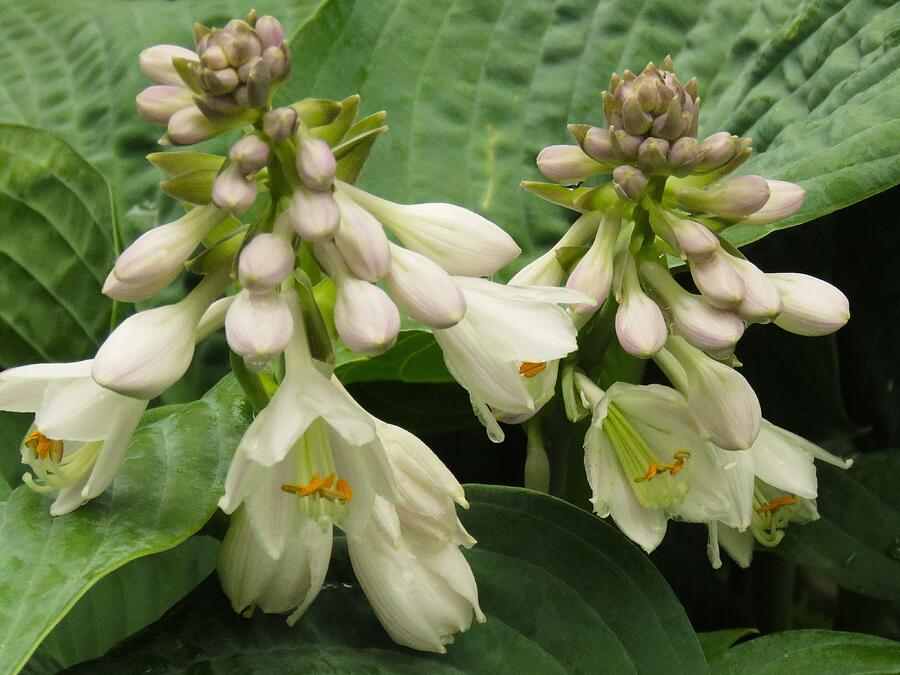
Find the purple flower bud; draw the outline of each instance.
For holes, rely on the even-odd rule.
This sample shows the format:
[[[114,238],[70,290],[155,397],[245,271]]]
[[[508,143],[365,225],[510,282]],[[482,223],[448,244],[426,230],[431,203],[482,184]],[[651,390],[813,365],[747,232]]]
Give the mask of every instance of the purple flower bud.
[[[654,118],[642,109],[641,103],[637,97],[631,97],[626,100],[622,107],[622,113],[624,129],[627,133],[634,135],[642,135],[646,133],[654,122]]]
[[[158,124],[167,125],[172,115],[185,108],[193,106],[193,96],[190,90],[180,86],[158,85],[146,88],[136,97],[136,103],[139,114],[148,121]]]
[[[655,233],[673,248],[677,254],[684,258],[705,258],[719,249],[719,242],[716,235],[703,225],[694,221],[680,217],[664,208],[653,206],[650,212],[650,223]]]
[[[721,167],[732,159],[739,148],[737,142],[737,137],[727,132],[717,132],[703,140],[700,146],[700,150],[702,158],[696,165],[697,171],[709,171]]]
[[[339,192],[335,197],[341,213],[341,219],[335,242],[351,272],[357,277],[368,282],[374,282],[386,277],[391,268],[391,250],[389,242],[380,223],[366,210]]]
[[[209,139],[223,131],[223,127],[212,122],[197,108],[192,106],[184,108],[173,114],[169,120],[166,133],[162,142],[166,141],[174,145],[191,145]]]
[[[627,161],[632,161],[636,160],[641,143],[645,140],[645,136],[638,136],[630,135],[618,128],[610,127],[610,141],[615,155],[621,159]]]
[[[263,169],[269,161],[270,151],[268,144],[255,135],[249,135],[238,141],[229,152],[229,158],[242,176],[249,176]]]
[[[237,71],[232,68],[227,68],[220,70],[215,70],[203,69],[201,76],[201,80],[206,90],[215,95],[222,95],[232,92],[240,82],[238,76]]]
[[[296,166],[299,177],[307,188],[317,191],[325,191],[330,190],[334,182],[336,165],[336,161],[330,147],[324,140],[313,138],[302,138],[298,145],[296,157]]]
[[[609,164],[613,164],[617,161],[608,131],[598,127],[590,127],[581,142],[581,146],[585,153],[595,160],[602,163]]]
[[[616,192],[622,199],[630,201],[636,201],[643,193],[647,186],[648,180],[646,176],[638,169],[629,165],[623,165],[613,169],[613,181]]]
[[[698,288],[701,292],[705,300],[715,307],[723,309],[731,308],[740,303],[744,296],[744,285],[741,277],[726,258],[724,252],[719,249],[707,257],[688,260],[691,274]]]
[[[269,15],[265,15],[257,19],[254,29],[262,44],[264,49],[271,47],[279,47],[284,40],[284,33],[282,25],[277,19]]]
[[[283,107],[266,112],[263,117],[263,132],[275,143],[285,140],[293,134],[297,126],[298,115],[296,109],[289,107]]]
[[[639,148],[638,155],[638,165],[644,174],[649,175],[656,173],[667,166],[667,156],[669,149],[669,142],[663,139],[651,137],[642,142]]]
[[[352,351],[373,356],[384,352],[391,348],[396,341],[400,326],[400,316],[397,308],[384,291],[378,287],[367,282],[348,276],[338,281],[334,314],[335,326],[342,340]]]
[[[228,58],[224,50],[218,46],[213,46],[204,51],[200,59],[201,64],[207,69],[216,70],[224,69],[229,67],[229,63]]]
[[[218,206],[238,214],[246,212],[252,205],[257,195],[257,188],[255,180],[246,178],[241,174],[235,165],[227,167],[217,175],[213,183],[212,192],[212,201]]]
[[[752,176],[741,176],[719,183],[715,183],[704,189],[700,189],[677,185],[673,189],[674,196],[679,205],[688,210],[703,213],[709,213],[731,219],[743,219],[762,208],[768,200],[770,195],[768,183],[763,177]]]
[[[585,178],[605,170],[605,166],[599,163],[586,154],[580,147],[571,145],[555,145],[544,148],[537,157],[537,167],[545,177],[555,182],[568,185],[582,182]]]
[[[291,66],[290,53],[287,47],[287,43],[284,41],[280,47],[275,46],[266,48],[262,55],[262,58],[268,69],[273,82],[280,82],[287,78]]]
[[[238,277],[242,285],[249,290],[256,293],[272,289],[284,280],[293,270],[295,259],[295,254],[290,244],[284,237],[273,234],[262,233],[254,237],[244,248],[240,254],[238,266]]]
[[[626,256],[621,301],[616,313],[615,324],[617,339],[626,352],[639,358],[647,358],[655,354],[664,346],[668,336],[668,329],[664,316],[656,303],[642,291],[634,262],[631,256]]]
[[[340,212],[331,191],[313,191],[301,186],[294,190],[288,213],[294,231],[306,241],[317,241],[333,238],[338,230],[340,219]]]
[[[691,137],[682,137],[675,142],[669,151],[668,158],[668,164],[673,173],[677,176],[687,175],[694,167],[701,156],[701,150],[699,141],[695,138]]]

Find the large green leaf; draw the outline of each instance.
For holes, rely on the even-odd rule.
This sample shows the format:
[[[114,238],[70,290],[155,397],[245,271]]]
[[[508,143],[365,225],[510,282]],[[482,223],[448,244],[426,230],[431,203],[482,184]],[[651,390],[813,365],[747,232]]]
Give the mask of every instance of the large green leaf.
[[[432,384],[454,382],[445,365],[441,350],[430,331],[421,329],[405,329],[400,331],[396,344],[387,353],[371,358],[351,351],[342,345],[338,352],[336,373],[344,384],[359,382],[396,381],[410,383],[428,383]]]
[[[900,643],[867,635],[819,630],[799,630],[779,633],[754,639],[731,649],[709,663],[714,675],[754,675],[791,673],[791,675],[850,675],[880,673],[895,673],[900,671]]]
[[[480,589],[481,604],[489,620],[459,637],[444,656],[419,653],[393,645],[381,629],[342,558],[333,562],[330,581],[295,629],[288,629],[281,617],[259,615],[248,621],[235,616],[219,593],[208,588],[145,633],[130,640],[98,662],[85,664],[81,673],[235,672],[526,673],[602,673],[707,672],[704,657],[684,613],[656,570],[638,549],[607,524],[561,501],[521,489],[469,485],[467,493],[472,509],[462,515],[465,525],[480,542],[469,555]]]
[[[900,450],[893,449],[881,452],[865,454],[857,458],[853,467],[845,471],[826,465],[818,465],[819,491],[818,507],[822,518],[810,524],[789,527],[785,538],[775,550],[828,577],[852,591],[900,603],[900,498],[895,479],[900,469]]]
[[[672,53],[680,75],[698,75],[703,99],[702,134],[724,129],[754,135],[759,153],[744,169],[798,182],[809,191],[805,207],[785,224],[798,224],[894,185],[900,176],[900,49],[895,45],[900,7],[889,0],[777,0],[647,1],[637,5],[626,0],[503,1],[329,0],[292,40],[296,77],[284,90],[282,100],[310,95],[339,98],[360,91],[366,111],[388,109],[392,131],[377,144],[360,184],[397,201],[452,201],[476,209],[508,229],[530,257],[562,234],[569,214],[517,189],[518,181],[539,179],[533,160],[543,146],[567,141],[566,122],[602,122],[598,92],[607,86],[612,70],[641,69],[646,62]],[[772,226],[735,229],[734,240],[743,244],[764,235]]]
[[[244,16],[253,5],[261,13],[275,13],[290,32],[316,7],[317,0],[261,0],[252,4],[238,0],[144,0],[135,3],[116,0],[70,0],[55,3],[2,0],[0,8],[4,17],[0,29],[0,83],[0,120],[39,126],[59,133],[91,162],[98,166],[114,187],[121,212],[138,222],[148,211],[152,214],[158,192],[156,183],[163,178],[143,157],[159,149],[156,142],[163,130],[144,121],[135,113],[134,98],[149,83],[138,69],[137,56],[141,50],[158,43],[193,45],[192,28],[195,21],[221,26],[231,18]]]
[[[99,292],[113,258],[113,216],[109,189],[104,178],[64,141],[52,133],[28,127],[0,124],[0,368],[37,360],[77,360],[93,349],[108,329],[111,304]],[[5,104],[18,97],[1,97]]]
[[[209,536],[196,536],[167,551],[135,560],[104,577],[83,596],[44,640],[23,671],[31,675],[44,675],[57,672],[81,662],[102,656],[116,643],[157,620],[210,574],[215,568],[219,541]]]
[[[198,402],[150,411],[135,435],[118,476],[104,495],[69,515],[54,518],[48,515],[48,500],[21,485],[6,502],[0,518],[0,672],[15,672],[62,617],[100,578],[133,559],[171,548],[198,530],[214,512],[231,455],[248,420],[248,409],[233,378],[225,379]]]

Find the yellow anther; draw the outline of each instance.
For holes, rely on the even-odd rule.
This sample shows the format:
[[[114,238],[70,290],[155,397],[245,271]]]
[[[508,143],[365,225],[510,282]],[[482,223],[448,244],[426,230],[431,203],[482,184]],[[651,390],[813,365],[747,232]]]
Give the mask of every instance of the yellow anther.
[[[659,474],[670,470],[671,469],[670,465],[653,462],[649,464],[647,471],[643,476],[634,477],[634,482],[641,482],[650,481]]]
[[[684,449],[679,449],[673,455],[674,463],[669,468],[670,475],[675,475],[682,471],[686,460],[691,457],[691,451]]]
[[[315,474],[307,484],[286,483],[281,485],[281,490],[294,494],[301,498],[314,495],[325,499],[346,503],[352,500],[352,491],[348,482],[342,479],[336,479],[335,473],[331,473],[323,479],[320,474]]]
[[[336,486],[336,490],[340,497],[343,502],[350,502],[352,499],[352,490],[348,482],[342,479],[338,479]]]
[[[766,503],[755,509],[759,513],[775,513],[783,507],[793,505],[798,503],[798,498],[793,495],[782,496]]]
[[[31,432],[24,443],[25,446],[32,450],[37,458],[44,459],[51,458],[54,462],[58,463],[62,460],[64,448],[64,444],[62,440],[50,439],[40,432],[36,430]]]
[[[519,369],[519,373],[526,378],[533,378],[545,369],[548,363],[544,362],[523,362]]]

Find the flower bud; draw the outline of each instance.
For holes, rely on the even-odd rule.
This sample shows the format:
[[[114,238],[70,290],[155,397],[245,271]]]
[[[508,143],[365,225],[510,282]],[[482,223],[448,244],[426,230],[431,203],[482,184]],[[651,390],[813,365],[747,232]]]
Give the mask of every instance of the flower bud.
[[[185,262],[210,230],[225,219],[227,212],[214,206],[204,206],[194,208],[177,220],[146,232],[121,253],[112,270],[112,275],[129,288],[129,296],[145,299],[165,287],[175,279],[182,270]],[[117,286],[108,279],[103,293],[114,293]]]
[[[742,221],[749,224],[767,224],[784,219],[796,212],[804,203],[805,191],[798,185],[785,181],[767,180],[769,188],[769,198],[763,207]]]
[[[228,310],[225,323],[226,337],[230,348],[244,359],[246,365],[252,372],[258,372],[265,368],[268,362],[283,352],[293,332],[293,318],[289,308],[283,297],[274,290],[255,293],[245,289],[238,294]]]
[[[260,108],[266,105],[269,99],[269,95],[271,90],[271,74],[265,59],[258,58],[250,68],[246,79],[247,105],[254,108]]]
[[[642,142],[639,148],[638,155],[638,167],[646,174],[652,174],[658,172],[667,165],[667,156],[669,149],[669,142],[663,139],[651,137]]]
[[[668,165],[671,171],[677,176],[681,176],[686,175],[692,171],[702,156],[701,146],[695,137],[683,137],[674,142],[668,153]]]
[[[703,140],[700,144],[700,150],[702,158],[695,167],[699,171],[710,171],[722,166],[731,160],[739,148],[737,143],[738,137],[724,131],[715,133]]]
[[[702,224],[689,219],[681,218],[667,209],[652,205],[650,212],[650,224],[655,233],[667,243],[683,258],[704,258],[709,256],[720,248],[719,241],[716,235]]]
[[[341,216],[338,232],[335,236],[335,242],[351,272],[358,278],[374,283],[388,274],[391,267],[391,249],[387,238],[381,225],[369,212],[341,193],[334,194]]]
[[[154,308],[130,316],[117,327],[101,346],[93,360],[92,376],[98,384],[115,392],[138,399],[150,399],[156,397],[180,379],[189,366],[193,356],[198,324],[205,311],[227,286],[229,281],[227,267],[206,276],[197,287],[177,304]]]
[[[433,328],[447,328],[456,324],[463,318],[466,310],[466,301],[461,291],[447,272],[424,256],[391,244],[391,266],[387,280],[390,293],[393,299],[410,319]]]
[[[613,257],[616,240],[620,230],[621,214],[616,210],[610,209],[603,217],[592,245],[573,270],[566,283],[567,288],[579,291],[592,298],[595,302],[575,305],[573,310],[580,315],[595,312],[605,300],[611,287],[613,274]]]
[[[246,178],[240,173],[236,165],[230,165],[218,174],[213,182],[212,193],[212,200],[214,204],[233,213],[244,213],[251,207],[257,196],[257,186],[255,180]]]
[[[647,186],[648,180],[645,174],[638,169],[629,165],[623,165],[613,169],[613,181],[616,192],[622,200],[632,201],[636,201],[643,193]]]
[[[263,132],[274,142],[280,142],[290,137],[294,132],[297,126],[298,115],[296,109],[289,107],[283,107],[268,111],[263,116]]]
[[[277,83],[283,81],[287,76],[290,71],[291,64],[290,51],[286,42],[282,42],[281,46],[275,46],[266,48],[262,55],[263,61],[266,65],[272,81]]]
[[[641,143],[645,140],[645,136],[636,136],[628,134],[623,130],[610,127],[610,141],[615,155],[619,158],[625,161],[636,161]]]
[[[229,158],[242,176],[249,176],[256,173],[267,165],[270,155],[270,149],[268,144],[255,135],[249,135],[239,140],[229,151]]]
[[[668,336],[667,324],[659,307],[641,288],[633,258],[626,256],[621,301],[616,313],[615,326],[619,343],[626,352],[638,358],[647,358],[655,354],[664,346]]]
[[[123,282],[116,277],[114,270],[110,270],[102,288],[102,293],[108,297],[125,302],[137,302],[147,299],[160,293],[168,287],[172,280],[165,277],[158,278],[143,284],[135,284]]]
[[[139,63],[141,71],[150,79],[162,85],[184,86],[185,84],[172,63],[172,58],[181,58],[196,62],[198,58],[196,53],[185,48],[175,45],[162,44],[151,47],[142,51],[139,56]]]
[[[704,189],[693,188],[685,186],[676,186],[673,190],[674,196],[679,205],[690,211],[709,213],[727,218],[743,219],[762,208],[769,199],[769,189],[768,182],[760,176],[740,176],[723,182],[714,184]]]
[[[146,120],[156,124],[167,125],[173,114],[185,108],[193,106],[193,93],[189,90],[181,86],[158,85],[146,88],[136,97],[136,103],[139,114]]]
[[[692,413],[702,433],[716,444],[728,450],[745,450],[751,446],[759,433],[762,419],[759,403],[755,393],[745,378],[733,369],[710,358],[677,336],[671,336],[665,348],[677,361],[683,370],[684,378],[675,378],[673,385],[686,396]]]
[[[580,147],[569,145],[554,145],[544,148],[539,154],[537,160],[537,166],[541,173],[550,180],[563,184],[574,184],[582,182],[585,178],[605,170],[607,167],[588,156]]]
[[[250,291],[257,293],[275,288],[280,283],[290,274],[293,269],[295,260],[294,252],[290,244],[284,237],[273,234],[262,233],[257,235],[246,245],[240,254],[238,266],[238,278],[242,285]]]
[[[317,241],[334,237],[338,230],[340,219],[340,212],[331,191],[313,191],[301,186],[294,189],[288,213],[294,231],[306,241]]]
[[[744,293],[744,283],[734,267],[730,265],[723,252],[719,249],[704,258],[696,258],[688,260],[691,275],[706,301],[715,307],[725,309],[733,307],[743,299]]]
[[[548,251],[524,267],[510,279],[509,285],[528,286],[560,286],[565,276],[565,271],[559,262],[555,248]]]
[[[258,18],[254,26],[255,32],[262,44],[263,49],[271,47],[280,47],[284,39],[284,31],[280,22],[276,18],[267,15]]]
[[[336,163],[335,158],[329,146],[324,140],[313,138],[302,138],[299,143],[296,158],[296,167],[301,180],[310,190],[323,191],[330,190],[334,182]]]
[[[191,106],[182,109],[174,113],[169,120],[166,133],[160,144],[191,145],[209,139],[223,131],[223,127],[210,121],[197,107]]]
[[[611,165],[617,162],[610,136],[607,130],[597,127],[590,127],[581,142],[581,148],[585,153],[598,162]]]
[[[783,310],[774,321],[779,327],[795,334],[809,336],[818,336],[830,334],[841,328],[850,319],[849,300],[839,289],[824,281],[808,275],[796,273],[778,273],[765,275],[776,287],[782,298]]]
[[[337,280],[338,286],[334,314],[335,326],[342,340],[352,351],[372,356],[385,352],[395,343],[400,326],[400,316],[397,308],[387,295],[379,287],[350,276]]]
[[[724,256],[730,264],[740,275],[744,285],[744,296],[736,310],[745,321],[756,323],[767,323],[776,317],[783,310],[783,304],[778,290],[762,271],[749,261],[723,252]]]
[[[712,307],[700,297],[687,292],[672,278],[669,272],[656,263],[644,262],[640,267],[640,273],[655,293],[671,311],[675,331],[693,345],[705,351],[717,352],[732,349],[744,331],[743,321],[733,313]]]
[[[201,56],[200,61],[201,65],[208,69],[215,70],[221,70],[229,67],[228,57],[224,50],[219,45],[215,45],[204,50]]]
[[[201,74],[201,81],[206,91],[216,96],[227,94],[233,91],[238,85],[240,81],[237,71],[232,68],[226,68],[221,70],[216,70],[204,69]]]
[[[430,258],[452,275],[471,276],[486,276],[491,275],[516,257],[521,251],[509,234],[490,221],[471,211],[451,204],[435,203],[399,205],[377,197],[348,184],[340,183],[339,189],[368,211],[380,222],[394,233],[406,247]]]

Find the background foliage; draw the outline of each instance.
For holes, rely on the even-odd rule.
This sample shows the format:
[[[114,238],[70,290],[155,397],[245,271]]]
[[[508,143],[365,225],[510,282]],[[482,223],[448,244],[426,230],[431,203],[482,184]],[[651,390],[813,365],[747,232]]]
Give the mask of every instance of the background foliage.
[[[293,37],[294,76],[280,100],[362,94],[364,113],[387,108],[392,131],[380,141],[361,180],[362,186],[399,201],[455,201],[487,215],[510,231],[526,252],[519,265],[556,240],[568,223],[566,212],[517,189],[518,181],[539,178],[532,160],[542,146],[566,141],[566,122],[602,122],[598,93],[612,73],[672,54],[679,74],[698,76],[704,101],[701,133],[724,129],[753,136],[758,153],[741,171],[798,182],[808,190],[805,208],[783,224],[733,230],[736,243],[756,241],[774,228],[813,222],[754,245],[748,254],[767,271],[802,270],[835,282],[850,296],[853,321],[834,338],[811,340],[756,326],[740,343],[745,372],[760,395],[766,417],[844,454],[859,454],[851,472],[820,470],[821,521],[792,529],[776,554],[758,554],[752,570],[708,569],[702,528],[675,527],[651,563],[609,525],[582,512],[577,434],[559,434],[553,449],[558,477],[571,462],[565,493],[576,507],[520,490],[472,486],[473,508],[462,517],[481,543],[470,555],[491,621],[460,637],[448,657],[436,659],[394,647],[384,636],[339,555],[327,590],[294,632],[275,616],[243,621],[228,611],[213,579],[191,591],[211,570],[223,523],[212,516],[223,470],[248,415],[234,384],[225,380],[197,403],[151,410],[110,493],[70,517],[51,520],[41,499],[19,486],[18,442],[29,421],[19,415],[0,415],[0,671],[48,673],[96,658],[188,596],[160,621],[82,669],[86,672],[162,672],[191,667],[215,672],[285,670],[308,664],[339,663],[344,670],[472,672],[541,668],[541,672],[665,672],[705,672],[702,643],[712,672],[770,672],[774,662],[798,672],[887,672],[900,665],[896,644],[870,636],[823,632],[783,632],[728,649],[745,631],[695,636],[693,630],[831,628],[893,636],[900,634],[900,503],[892,480],[900,467],[900,406],[900,288],[892,254],[899,247],[894,191],[865,199],[896,184],[900,175],[900,5],[868,0],[629,1],[547,0],[329,0],[257,3],[257,11],[277,14]],[[126,242],[178,210],[156,187],[160,176],[144,161],[160,132],[135,115],[132,100],[144,84],[135,61],[140,49],[159,42],[189,44],[192,21],[218,25],[250,8],[232,0],[78,0],[27,3],[1,0],[0,80],[0,367],[91,356],[114,311],[98,294],[120,235]],[[512,428],[503,446],[491,446],[472,416],[465,394],[449,379],[428,333],[410,331],[388,355],[365,361],[344,354],[339,372],[368,410],[423,435],[463,481],[520,484],[525,440]],[[165,402],[195,400],[223,375],[223,346],[214,342],[198,351],[198,364]],[[641,377],[628,359],[607,360],[607,377]]]

